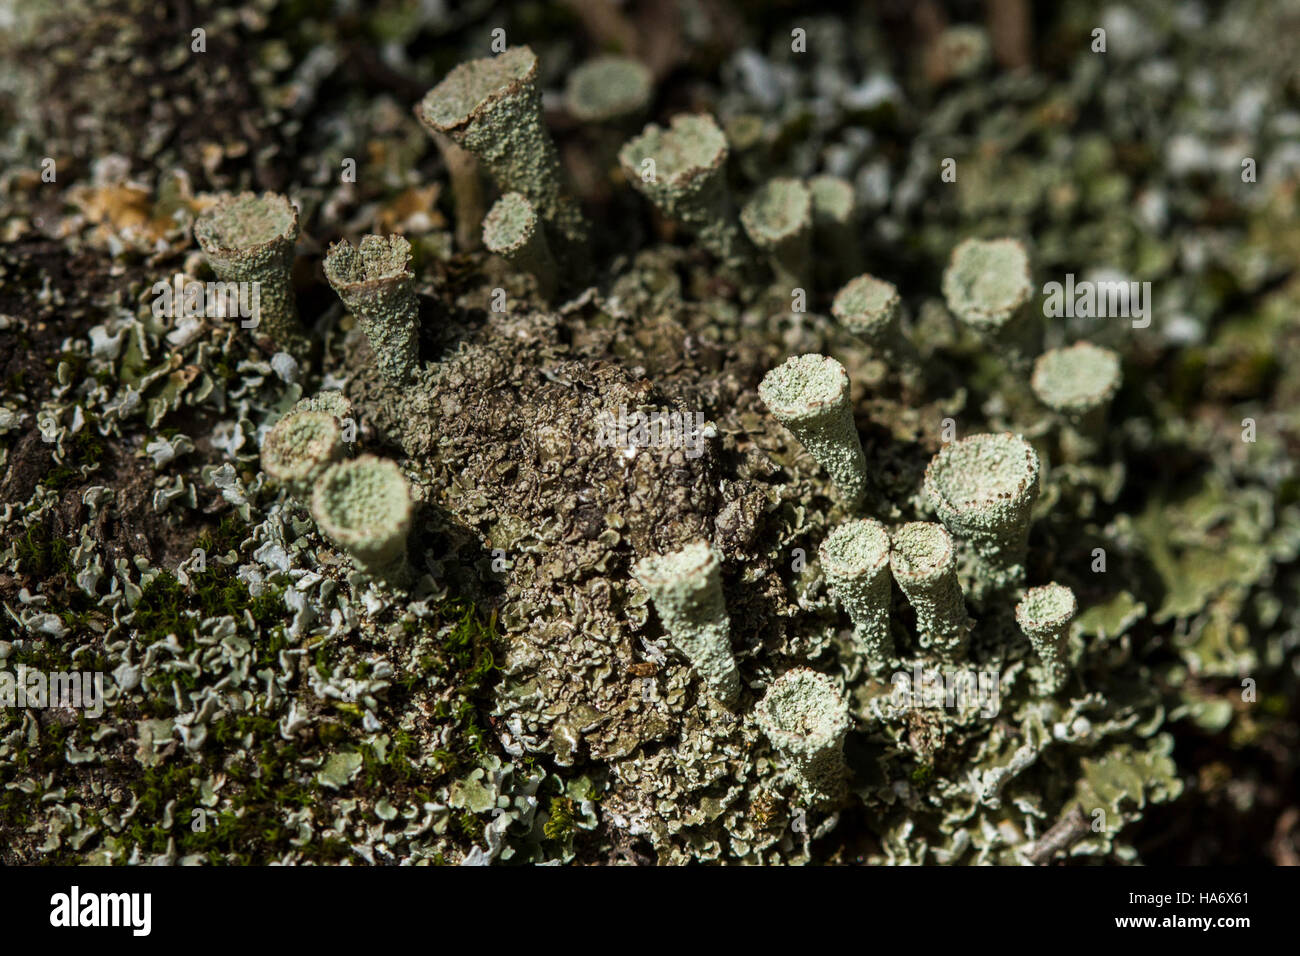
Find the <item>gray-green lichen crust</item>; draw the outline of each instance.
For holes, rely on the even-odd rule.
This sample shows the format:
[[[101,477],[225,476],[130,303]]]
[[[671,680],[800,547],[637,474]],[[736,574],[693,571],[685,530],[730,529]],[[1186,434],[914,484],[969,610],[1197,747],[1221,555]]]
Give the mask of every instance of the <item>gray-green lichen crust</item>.
[[[329,282],[349,310],[357,315],[385,378],[397,384],[409,383],[418,368],[418,313],[414,277],[410,270],[411,246],[407,239],[398,235],[385,236],[367,235],[362,238],[358,250],[345,240],[333,244],[324,259],[324,271]]]
[[[873,519],[854,519],[837,526],[822,543],[819,551],[821,566],[833,594],[844,607],[853,623],[855,643],[873,670],[881,671],[893,656],[894,648],[890,628],[890,537],[884,525]]]
[[[926,467],[924,488],[941,521],[950,532],[970,545],[976,558],[977,596],[1023,583],[1033,506],[1039,495],[1039,459],[1036,451],[1023,437],[1007,433],[974,435],[945,446]]]
[[[961,586],[958,579],[956,557],[951,538],[941,525],[929,522],[910,522],[893,531],[890,565],[894,577],[916,612],[921,647],[933,649],[941,657],[950,661],[960,661],[965,653],[972,624],[967,613]]]
[[[563,186],[561,169],[555,145],[543,122],[537,58],[528,46],[509,48],[497,56],[473,60],[457,66],[425,96],[415,113],[431,130],[451,136],[456,142],[477,156],[502,190],[523,193],[546,222],[565,259],[586,255],[589,227],[578,206]]]
[[[298,210],[286,197],[273,193],[246,193],[219,196],[216,204],[195,222],[194,234],[214,272],[221,281],[257,283],[259,307],[255,335],[267,338],[276,349],[292,352],[302,351],[303,339],[292,282],[294,251],[299,232]]]
[[[714,697],[725,706],[732,706],[740,695],[740,681],[730,642],[730,623],[722,591],[720,565],[717,554],[703,541],[691,543],[677,552],[645,558],[636,566],[635,575],[650,595],[672,643],[691,663]]]
[[[317,480],[311,497],[311,511],[322,532],[351,555],[360,567],[375,577],[399,584],[411,577],[406,554],[406,545],[413,514],[411,490],[406,478],[396,463],[371,455],[334,464]]]
[[[847,771],[843,753],[844,738],[852,724],[847,705],[835,683],[825,675],[803,667],[787,672],[773,682],[755,708],[755,720],[775,748],[785,758],[797,786],[806,801],[814,805],[833,803],[842,798],[846,792],[845,779]]]
[[[816,354],[793,357],[767,373],[759,387],[759,395],[775,418],[788,428],[831,477],[833,483],[851,507],[859,507],[866,498],[869,484],[865,457],[855,424],[850,399],[848,375],[842,365],[830,357]]]
[[[620,150],[619,159],[628,182],[645,196],[667,217],[687,227],[702,245],[726,264],[736,267],[748,266],[753,261],[753,250],[742,233],[726,181],[727,140],[712,117],[704,114],[685,114],[673,117],[667,129],[652,123]]]
[[[1054,583],[1029,589],[1016,607],[1016,621],[1029,640],[1042,664],[1043,672],[1040,687],[1043,694],[1055,694],[1063,688],[1069,672],[1069,661],[1068,657],[1070,624],[1077,611],[1077,600],[1071,588]]]

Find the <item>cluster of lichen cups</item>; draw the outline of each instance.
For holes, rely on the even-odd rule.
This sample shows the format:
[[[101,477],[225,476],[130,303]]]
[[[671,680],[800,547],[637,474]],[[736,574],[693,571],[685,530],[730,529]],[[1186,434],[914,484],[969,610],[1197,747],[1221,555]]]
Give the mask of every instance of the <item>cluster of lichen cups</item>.
[[[263,472],[273,481],[283,485],[296,500],[308,507],[320,531],[351,556],[359,570],[391,586],[406,587],[413,581],[413,572],[407,557],[407,542],[413,511],[411,488],[401,469],[392,461],[367,454],[348,458],[342,436],[351,411],[346,399],[336,392],[324,392],[295,406],[268,431],[261,454]]]
[[[790,358],[767,374],[757,390],[764,404],[827,473],[848,515],[820,544],[820,565],[831,594],[851,619],[853,643],[869,671],[879,678],[898,662],[891,613],[894,581],[915,612],[917,641],[922,651],[954,664],[969,655],[972,626],[962,579],[969,579],[973,604],[984,609],[1020,596],[1014,616],[1041,663],[1040,692],[1051,695],[1064,689],[1069,673],[1069,624],[1078,606],[1070,589],[1057,584],[1024,590],[1028,535],[1039,484],[1039,459],[1032,445],[1016,434],[979,434],[946,445],[928,465],[922,488],[940,523],[913,520],[891,529],[864,513],[876,500],[853,414],[847,371],[830,355],[808,354]],[[537,59],[528,47],[516,47],[494,57],[462,63],[426,95],[415,112],[448,158],[458,215],[471,209],[487,250],[534,279],[543,298],[553,297],[564,274],[580,274],[587,260],[588,224],[563,182],[558,154],[543,121]],[[781,284],[809,287],[816,275],[848,275],[855,243],[853,187],[834,177],[769,180],[737,209],[726,180],[727,138],[711,116],[678,114],[666,128],[651,122],[617,154],[624,178],[662,214],[685,228],[725,267],[752,273],[762,253]],[[342,399],[320,398],[302,403],[271,428],[263,449],[263,470],[309,507],[320,529],[371,575],[400,586],[413,578],[405,551],[412,511],[410,487],[397,464],[367,455],[348,459],[341,440]],[[633,570],[658,612],[670,642],[690,663],[710,696],[729,711],[741,705],[743,688],[732,646],[718,553],[703,540],[671,553],[643,558]],[[289,278],[298,214],[283,196],[226,196],[196,225],[196,234],[219,278],[262,281],[264,332],[286,348],[302,339]],[[418,317],[407,240],[367,235],[356,249],[344,241],[329,249],[324,272],[371,342],[381,374],[394,385],[409,385],[418,372]],[[835,680],[798,667],[773,681],[753,710],[756,722],[785,760],[796,786],[811,803],[838,800],[847,773],[841,747],[852,720]],[[1037,354],[1038,326],[1028,317],[1032,291],[1026,248],[1014,239],[966,240],[956,247],[942,281],[949,312],[1018,370]],[[1107,406],[1119,386],[1119,362],[1112,352],[1082,343],[1039,356],[1031,384],[1042,402],[1062,417],[1063,445],[1078,456],[1095,450]],[[900,372],[919,374],[919,353],[901,327],[901,297],[892,283],[864,273],[842,285],[831,304],[834,320]],[[567,90],[572,115],[595,122],[622,123],[645,110],[649,78],[634,62],[609,57],[587,65]],[[502,194],[485,217],[477,184],[478,166],[490,175]],[[830,253],[814,264],[813,248]]]

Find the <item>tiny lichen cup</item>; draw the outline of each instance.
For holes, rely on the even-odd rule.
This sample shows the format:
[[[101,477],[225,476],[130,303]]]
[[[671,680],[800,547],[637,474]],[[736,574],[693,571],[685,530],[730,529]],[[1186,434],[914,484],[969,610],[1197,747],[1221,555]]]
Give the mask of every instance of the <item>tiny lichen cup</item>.
[[[919,372],[920,362],[915,347],[904,337],[900,325],[901,299],[897,288],[891,283],[868,274],[862,274],[849,281],[837,293],[832,302],[831,314],[844,329],[876,350],[891,367],[911,373]]]
[[[522,194],[511,192],[504,195],[495,203],[483,221],[483,243],[489,251],[502,257],[515,269],[533,276],[543,297],[549,299],[554,295],[556,284],[556,268],[538,218],[532,206]]]
[[[947,661],[958,661],[965,655],[972,626],[957,573],[956,557],[951,537],[941,525],[931,522],[910,522],[899,527],[893,532],[890,565],[894,578],[916,612],[920,647],[930,649]]]
[[[804,446],[816,461],[826,469],[834,485],[851,508],[861,507],[866,497],[869,483],[865,456],[853,417],[848,376],[843,366],[832,358],[817,354],[806,354],[789,359],[766,374],[759,387],[759,396],[771,412]]]
[[[1039,325],[1031,320],[1029,307],[1033,294],[1028,252],[1019,240],[1003,238],[991,240],[966,239],[955,247],[942,279],[942,290],[949,309],[962,323],[971,328],[992,345],[1015,368],[1027,368],[1029,360],[1037,351]]]
[[[223,282],[257,283],[258,312],[254,335],[266,342],[275,350],[301,355],[306,343],[299,319],[292,281],[294,253],[299,231],[298,210],[285,196],[269,192],[260,195],[246,192],[238,194],[225,194],[195,221],[194,234],[215,274]]]
[[[1016,607],[1016,621],[1029,640],[1041,662],[1043,669],[1039,687],[1041,693],[1049,696],[1058,692],[1063,688],[1069,672],[1069,642],[1070,624],[1077,611],[1077,600],[1071,588],[1054,583],[1029,589]]]
[[[858,233],[858,210],[855,190],[851,182],[840,177],[822,174],[808,180],[808,190],[811,198],[813,223],[813,247],[816,258],[815,271],[826,288],[842,281],[860,267],[861,255]]]
[[[1064,418],[1067,424],[1061,435],[1062,450],[1069,460],[1077,461],[1096,453],[1104,436],[1106,415],[1111,402],[1121,383],[1120,357],[1111,350],[1084,341],[1071,346],[1047,351],[1036,359],[1030,385],[1040,401]]]
[[[345,239],[330,246],[324,261],[324,270],[328,281],[348,309],[357,316],[375,354],[381,374],[393,384],[407,384],[418,372],[418,310],[414,276],[409,267],[411,248],[409,241],[401,236],[365,235],[356,249]]]
[[[821,567],[833,594],[845,608],[854,626],[855,643],[873,672],[881,672],[893,658],[894,650],[890,626],[890,537],[884,525],[873,519],[856,519],[842,523],[832,531],[822,543],[819,550]]]
[[[791,775],[803,798],[813,806],[832,803],[842,798],[846,791],[847,766],[843,754],[844,739],[852,724],[847,705],[835,684],[829,677],[806,668],[798,668],[787,672],[773,682],[756,707],[755,720],[775,749],[788,762]]]
[[[452,69],[443,80],[428,92],[416,110],[416,115],[429,130],[450,136],[457,144],[475,154],[503,192],[512,191],[523,194],[546,223],[565,261],[586,257],[589,227],[577,204],[564,188],[558,153],[543,120],[537,58],[529,46],[510,47],[498,55],[464,62]]]
[[[408,584],[413,576],[406,550],[413,514],[413,505],[410,484],[396,463],[371,455],[333,464],[316,482],[311,497],[311,512],[322,532],[350,555],[361,569],[378,579],[399,587]]]
[[[343,457],[342,430],[338,417],[325,411],[305,410],[290,410],[267,433],[261,452],[262,469],[270,479],[285,486],[294,497],[304,501],[308,500],[315,481],[333,464]]]
[[[743,207],[739,218],[751,243],[769,257],[778,284],[787,291],[796,288],[810,289],[812,282],[812,242],[813,228],[811,195],[804,183],[795,178],[776,178],[764,183]]]
[[[570,115],[581,123],[626,123],[644,115],[648,107],[653,90],[652,75],[649,69],[636,59],[617,55],[601,55],[586,61],[570,72],[566,78],[565,105]]]
[[[733,706],[740,696],[740,680],[730,641],[730,623],[721,584],[720,560],[716,552],[704,541],[696,541],[675,552],[643,558],[634,568],[634,575],[649,594],[673,646],[687,658],[714,698],[727,707]]]
[[[668,129],[652,123],[622,147],[618,156],[625,178],[668,219],[680,223],[693,233],[700,244],[725,264],[737,268],[751,266],[754,252],[743,234],[736,216],[726,178],[727,140],[712,117],[702,114],[680,114],[673,117]]]
[[[977,598],[1022,584],[1033,508],[1039,494],[1039,458],[1032,445],[1022,437],[1008,433],[984,433],[947,444],[927,465],[923,487],[946,529],[969,544],[975,558],[975,594]]]

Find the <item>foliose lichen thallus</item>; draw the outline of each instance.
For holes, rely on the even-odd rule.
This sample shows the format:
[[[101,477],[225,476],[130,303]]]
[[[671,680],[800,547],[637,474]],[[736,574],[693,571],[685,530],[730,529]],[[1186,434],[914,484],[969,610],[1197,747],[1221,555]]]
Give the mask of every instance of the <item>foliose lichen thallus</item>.
[[[409,267],[411,248],[409,241],[401,236],[365,235],[356,249],[345,239],[330,246],[324,261],[324,272],[330,284],[348,309],[359,318],[361,326],[376,356],[380,373],[390,382],[400,385],[409,383],[418,370],[418,309],[414,276]]]
[[[819,549],[820,563],[832,593],[845,608],[853,624],[856,645],[873,674],[883,672],[893,658],[894,646],[890,628],[891,585],[890,580],[890,537],[884,525],[873,519],[855,519],[840,524],[823,541]]]
[[[972,623],[967,612],[962,589],[958,579],[956,557],[951,538],[941,525],[931,522],[911,522],[896,528],[892,536],[890,563],[893,576],[915,611],[920,647],[931,650],[946,661],[960,661],[965,655]]]
[[[825,675],[806,668],[798,668],[787,672],[772,683],[756,708],[756,722],[780,755],[788,762],[791,775],[804,800],[813,807],[837,802],[845,794],[847,769],[843,753],[844,739],[852,724],[847,705],[834,682]]]
[[[672,645],[687,658],[714,698],[727,707],[733,706],[740,696],[740,680],[730,641],[730,622],[722,592],[720,562],[717,553],[704,541],[696,541],[675,552],[643,558],[634,568],[634,575],[649,594]]]
[[[1055,694],[1063,688],[1069,672],[1069,642],[1070,624],[1077,611],[1077,600],[1071,588],[1054,583],[1029,589],[1016,607],[1016,619],[1019,626],[1029,640],[1042,664],[1042,675],[1039,686],[1040,692],[1045,695]]]
[[[804,446],[816,461],[826,469],[834,485],[850,508],[860,508],[866,498],[869,484],[865,457],[852,412],[848,374],[842,365],[830,357],[818,354],[806,354],[789,359],[766,374],[759,387],[760,398],[772,413]]]

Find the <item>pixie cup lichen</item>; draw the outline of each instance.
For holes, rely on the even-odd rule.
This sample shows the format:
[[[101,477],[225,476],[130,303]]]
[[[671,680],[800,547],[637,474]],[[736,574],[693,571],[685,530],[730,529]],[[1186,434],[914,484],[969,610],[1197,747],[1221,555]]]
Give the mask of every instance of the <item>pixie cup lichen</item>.
[[[345,240],[332,244],[324,260],[324,274],[346,307],[357,316],[375,354],[381,374],[392,383],[401,384],[409,382],[418,369],[418,312],[414,276],[410,269],[411,245],[404,237],[368,235],[362,238],[358,250]]]
[[[1039,356],[1035,363],[1031,383],[1032,389],[1041,402],[1063,417],[1067,423],[1061,437],[1066,456],[1073,459],[1085,457],[1095,451],[1103,436],[1107,411],[1121,383],[1120,361],[1116,352],[1085,342],[1079,342],[1071,346],[1050,350]]]
[[[942,290],[949,309],[957,318],[992,344],[1012,366],[1024,367],[1036,350],[1035,326],[1029,314],[1032,286],[1028,253],[1020,240],[1004,238],[991,240],[965,239],[954,249],[942,280]]]
[[[904,336],[900,327],[901,298],[894,284],[864,273],[852,279],[839,290],[832,302],[832,315],[842,327],[877,351],[889,365],[912,372],[919,371],[919,358],[914,347]]]
[[[556,267],[545,238],[539,219],[532,206],[522,194],[511,192],[504,195],[495,203],[483,221],[483,243],[489,251],[504,258],[515,269],[533,276],[543,297],[548,298],[554,294],[556,283]]]
[[[194,223],[194,234],[215,274],[223,282],[256,283],[258,307],[254,335],[279,350],[294,353],[303,351],[305,340],[299,319],[292,281],[294,252],[299,232],[298,210],[285,196],[269,192],[259,195],[246,191],[237,195],[225,194]]]
[[[845,608],[854,626],[855,643],[873,671],[879,672],[887,665],[894,652],[890,626],[890,538],[884,525],[873,519],[856,519],[841,524],[829,534],[820,547],[820,563],[832,593]]]
[[[931,522],[911,522],[898,527],[893,533],[890,565],[894,578],[916,612],[917,628],[921,646],[932,650],[946,660],[959,661],[965,653],[972,624],[967,612],[962,589],[958,579],[956,557],[952,539],[941,525]]]
[[[756,708],[756,722],[780,755],[788,762],[791,775],[802,796],[813,806],[833,802],[845,794],[847,769],[843,753],[844,738],[852,725],[847,705],[835,684],[829,677],[806,668],[799,668],[787,672],[773,682]]]
[[[696,672],[704,681],[711,695],[725,706],[732,706],[740,695],[740,680],[730,641],[730,623],[722,590],[719,557],[706,542],[696,541],[675,552],[645,558],[635,566],[634,575],[649,594],[673,646],[688,659]]]
[[[309,499],[314,482],[334,463],[343,457],[342,431],[339,419],[326,411],[294,410],[283,416],[267,434],[261,452],[262,470],[274,481],[286,486],[292,495],[304,501]]]
[[[653,90],[651,71],[639,61],[629,57],[616,55],[601,55],[585,62],[570,72],[566,80],[565,103],[569,113],[578,121],[586,123],[624,123],[643,115],[648,107]]]
[[[834,485],[850,507],[860,507],[869,491],[866,460],[853,417],[848,376],[843,366],[832,358],[817,354],[806,354],[789,359],[766,374],[759,387],[759,396],[772,413],[804,446],[816,461],[826,469]]]
[[[723,262],[734,267],[748,266],[753,260],[753,251],[742,232],[734,210],[726,178],[727,140],[711,116],[700,114],[675,115],[667,129],[652,123],[620,149],[619,158],[625,177],[640,192],[666,217],[685,226],[701,244]]]
[[[1029,640],[1042,664],[1041,692],[1050,695],[1062,690],[1069,671],[1069,638],[1070,624],[1077,611],[1077,601],[1073,591],[1068,587],[1054,583],[1029,589],[1016,607],[1016,621]]]
[[[1007,433],[973,435],[945,446],[926,467],[924,488],[945,528],[969,544],[976,560],[976,597],[1022,583],[1033,507],[1039,492],[1039,458],[1032,445],[1020,436]]]
[[[413,577],[405,549],[414,511],[409,481],[394,462],[371,455],[363,455],[358,458],[333,464],[316,482],[311,496],[311,512],[322,532],[350,555],[360,568],[376,578],[401,587]]]
[[[416,115],[428,129],[447,135],[478,158],[502,191],[522,192],[543,219],[566,257],[579,257],[586,253],[589,227],[579,207],[564,187],[557,149],[544,124],[536,54],[528,46],[511,47],[496,56],[468,61],[455,67],[439,84],[429,91],[416,109]]]
[[[858,268],[861,261],[860,246],[857,227],[858,213],[856,195],[853,185],[843,178],[830,175],[817,175],[807,182],[812,204],[813,230],[813,245],[817,262],[817,272],[828,284],[840,282]]]
[[[811,285],[812,245],[813,226],[811,197],[808,189],[800,180],[792,178],[778,178],[769,181],[759,188],[741,210],[741,221],[751,242],[769,257],[778,284],[788,289],[797,287],[808,289]]]

